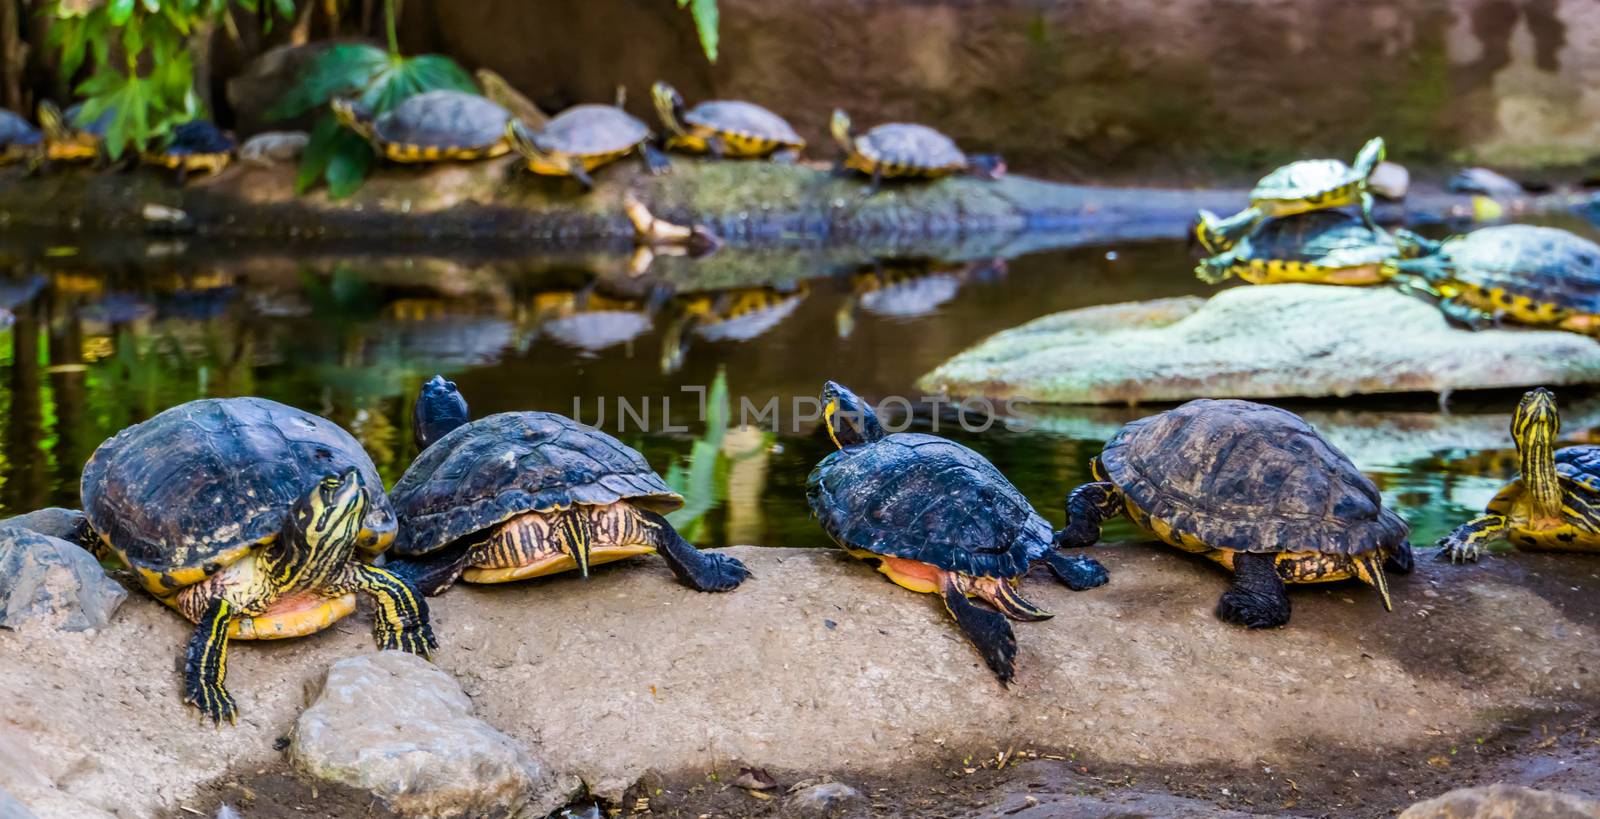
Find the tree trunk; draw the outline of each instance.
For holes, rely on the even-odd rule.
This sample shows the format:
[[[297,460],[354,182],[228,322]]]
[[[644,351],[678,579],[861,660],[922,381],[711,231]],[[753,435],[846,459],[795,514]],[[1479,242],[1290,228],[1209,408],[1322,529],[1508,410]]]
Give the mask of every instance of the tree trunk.
[[[26,101],[23,97],[22,77],[26,67],[28,47],[21,39],[18,0],[0,0],[0,61],[0,73],[4,76],[3,98],[4,106],[14,111],[23,111]]]

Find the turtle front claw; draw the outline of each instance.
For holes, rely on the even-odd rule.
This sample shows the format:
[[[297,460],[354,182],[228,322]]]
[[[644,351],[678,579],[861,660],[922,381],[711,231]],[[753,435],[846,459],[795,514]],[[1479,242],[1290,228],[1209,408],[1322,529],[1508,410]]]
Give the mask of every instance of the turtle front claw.
[[[438,648],[438,643],[428,622],[396,629],[381,627],[376,630],[376,641],[380,650],[397,650],[417,655],[426,659],[431,657],[432,652]]]
[[[237,724],[237,707],[235,701],[221,684],[197,679],[189,679],[186,685],[185,702],[194,705],[205,718],[209,718],[214,725],[221,725],[225,720],[230,724]]]
[[[702,553],[705,562],[694,572],[694,584],[697,590],[705,592],[724,592],[734,590],[753,574],[739,559],[730,556],[716,553]]]
[[[1467,541],[1451,536],[1447,536],[1440,539],[1437,543],[1439,550],[1436,555],[1439,560],[1449,559],[1452,563],[1477,562],[1483,552],[1479,543]]]

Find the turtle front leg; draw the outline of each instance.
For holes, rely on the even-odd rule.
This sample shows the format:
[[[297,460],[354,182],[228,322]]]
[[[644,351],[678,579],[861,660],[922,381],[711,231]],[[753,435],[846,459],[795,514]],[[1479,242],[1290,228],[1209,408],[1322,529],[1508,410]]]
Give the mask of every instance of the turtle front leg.
[[[1497,514],[1486,514],[1463,524],[1437,542],[1440,549],[1436,556],[1440,559],[1448,559],[1452,562],[1474,561],[1478,560],[1486,544],[1502,538],[1508,533],[1510,526],[1508,518]]]
[[[793,148],[784,148],[775,151],[769,155],[769,161],[775,164],[784,165],[793,165],[798,164],[800,157],[800,152]]]
[[[426,596],[436,596],[456,583],[469,565],[470,548],[462,545],[457,545],[423,556],[388,560],[385,568],[407,582]]]
[[[1004,686],[1014,677],[1014,663],[1017,647],[1014,633],[1006,617],[998,613],[986,610],[974,604],[968,599],[957,575],[945,571],[940,580],[942,597],[947,610],[963,633],[978,650],[988,666]]]
[[[1087,555],[1067,555],[1051,548],[1043,558],[1052,573],[1061,582],[1074,591],[1083,591],[1103,585],[1109,581],[1109,575],[1103,565]]]
[[[720,592],[731,591],[752,575],[742,562],[731,556],[700,551],[682,537],[665,518],[658,514],[635,506],[629,506],[632,527],[635,531],[626,540],[652,546],[661,555],[680,582],[698,591],[707,592]]]
[[[333,595],[356,591],[368,594],[376,605],[373,632],[379,650],[400,650],[426,658],[439,646],[431,628],[428,605],[417,588],[392,571],[352,560],[347,563],[342,575],[329,586],[327,593]]]
[[[870,183],[866,189],[862,194],[862,198],[869,198],[878,193],[881,189],[884,177],[883,167],[881,163],[874,165]]]
[[[580,183],[586,192],[592,191],[595,187],[596,183],[585,168],[582,161],[578,159],[574,159],[569,162],[568,169],[568,173]]]
[[[1442,298],[1437,306],[1449,322],[1469,330],[1478,331],[1491,328],[1499,324],[1498,317],[1455,298]]]
[[[641,160],[647,173],[654,175],[661,175],[667,173],[671,170],[671,163],[669,158],[652,144],[647,142],[641,144],[638,149]]]
[[[1068,521],[1065,527],[1053,537],[1058,547],[1079,548],[1092,546],[1100,539],[1103,522],[1123,513],[1123,499],[1113,483],[1103,481],[1081,485],[1068,495],[1065,504]]]
[[[1377,226],[1373,216],[1374,198],[1370,192],[1363,190],[1360,195],[1360,202],[1363,221],[1368,228],[1373,231],[1382,234],[1382,229]]]
[[[229,626],[239,614],[225,598],[219,596],[212,600],[199,618],[186,650],[184,672],[185,695],[183,701],[194,705],[216,725],[226,720],[231,724],[237,721],[237,705],[224,687]]]
[[[1287,624],[1290,618],[1291,608],[1285,585],[1278,574],[1273,556],[1240,552],[1234,558],[1234,582],[1232,587],[1220,597],[1216,610],[1217,617],[1225,622],[1254,629],[1271,628]]]

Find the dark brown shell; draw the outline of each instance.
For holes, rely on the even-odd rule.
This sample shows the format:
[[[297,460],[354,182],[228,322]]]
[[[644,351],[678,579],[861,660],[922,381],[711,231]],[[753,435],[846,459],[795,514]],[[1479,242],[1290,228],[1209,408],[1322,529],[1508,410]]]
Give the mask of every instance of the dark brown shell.
[[[271,400],[249,397],[198,400],[179,405],[122,431],[101,445],[85,466],[79,492],[90,526],[136,569],[154,576],[201,568],[208,574],[278,536],[293,503],[324,477],[356,468],[372,499],[366,527],[372,531],[393,532],[396,518],[373,462],[354,437],[329,420]]]
[[[1151,516],[1213,548],[1256,553],[1311,552],[1354,555],[1397,546],[1410,534],[1406,522],[1384,507],[1376,486],[1297,414],[1249,401],[1201,399],[1127,425],[1106,445],[1100,460],[1110,480],[1135,504]]]
[[[527,512],[549,512],[577,504],[606,505],[626,499],[663,513],[680,507],[684,499],[665,484],[641,454],[605,433],[561,415],[542,412],[513,412],[488,416],[455,429],[419,455],[390,494],[402,525],[393,550],[404,557],[425,554]]]

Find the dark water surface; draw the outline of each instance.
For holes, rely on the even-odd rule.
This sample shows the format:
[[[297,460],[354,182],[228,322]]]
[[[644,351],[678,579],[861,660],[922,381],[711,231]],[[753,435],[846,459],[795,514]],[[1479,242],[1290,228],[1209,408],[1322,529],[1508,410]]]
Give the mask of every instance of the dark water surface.
[[[76,506],[80,467],[104,437],[177,403],[204,396],[261,395],[328,416],[355,432],[391,483],[415,454],[409,435],[411,397],[424,379],[440,371],[458,382],[477,415],[524,408],[564,412],[601,426],[640,448],[663,473],[686,465],[697,438],[706,434],[692,387],[709,386],[724,371],[734,425],[685,480],[706,516],[690,533],[702,544],[821,545],[825,540],[806,513],[804,478],[831,446],[807,414],[824,379],[835,379],[870,397],[918,397],[916,377],[987,335],[1057,310],[1203,292],[1182,243],[1153,242],[1047,251],[1017,258],[930,262],[909,252],[871,264],[863,254],[835,248],[781,255],[725,252],[706,260],[659,259],[648,268],[625,252],[549,257],[496,257],[471,248],[430,256],[368,247],[334,255],[287,257],[270,248],[78,247],[41,242],[0,249],[0,302],[17,316],[0,344],[0,517],[51,504]],[[1416,529],[1414,541],[1424,544],[1474,513],[1516,468],[1506,428],[1515,393],[1458,395],[1444,414],[1433,395],[1293,405],[1350,454]],[[1058,525],[1063,492],[1087,478],[1086,462],[1119,425],[1153,409],[1023,407],[1028,430],[965,431],[951,412],[920,405],[913,423],[957,438],[986,454]],[[1563,394],[1567,434],[1575,440],[1600,421],[1600,402],[1570,390]],[[762,429],[738,428],[742,398],[759,408],[775,397],[777,412]],[[619,427],[620,399],[634,410]]]

